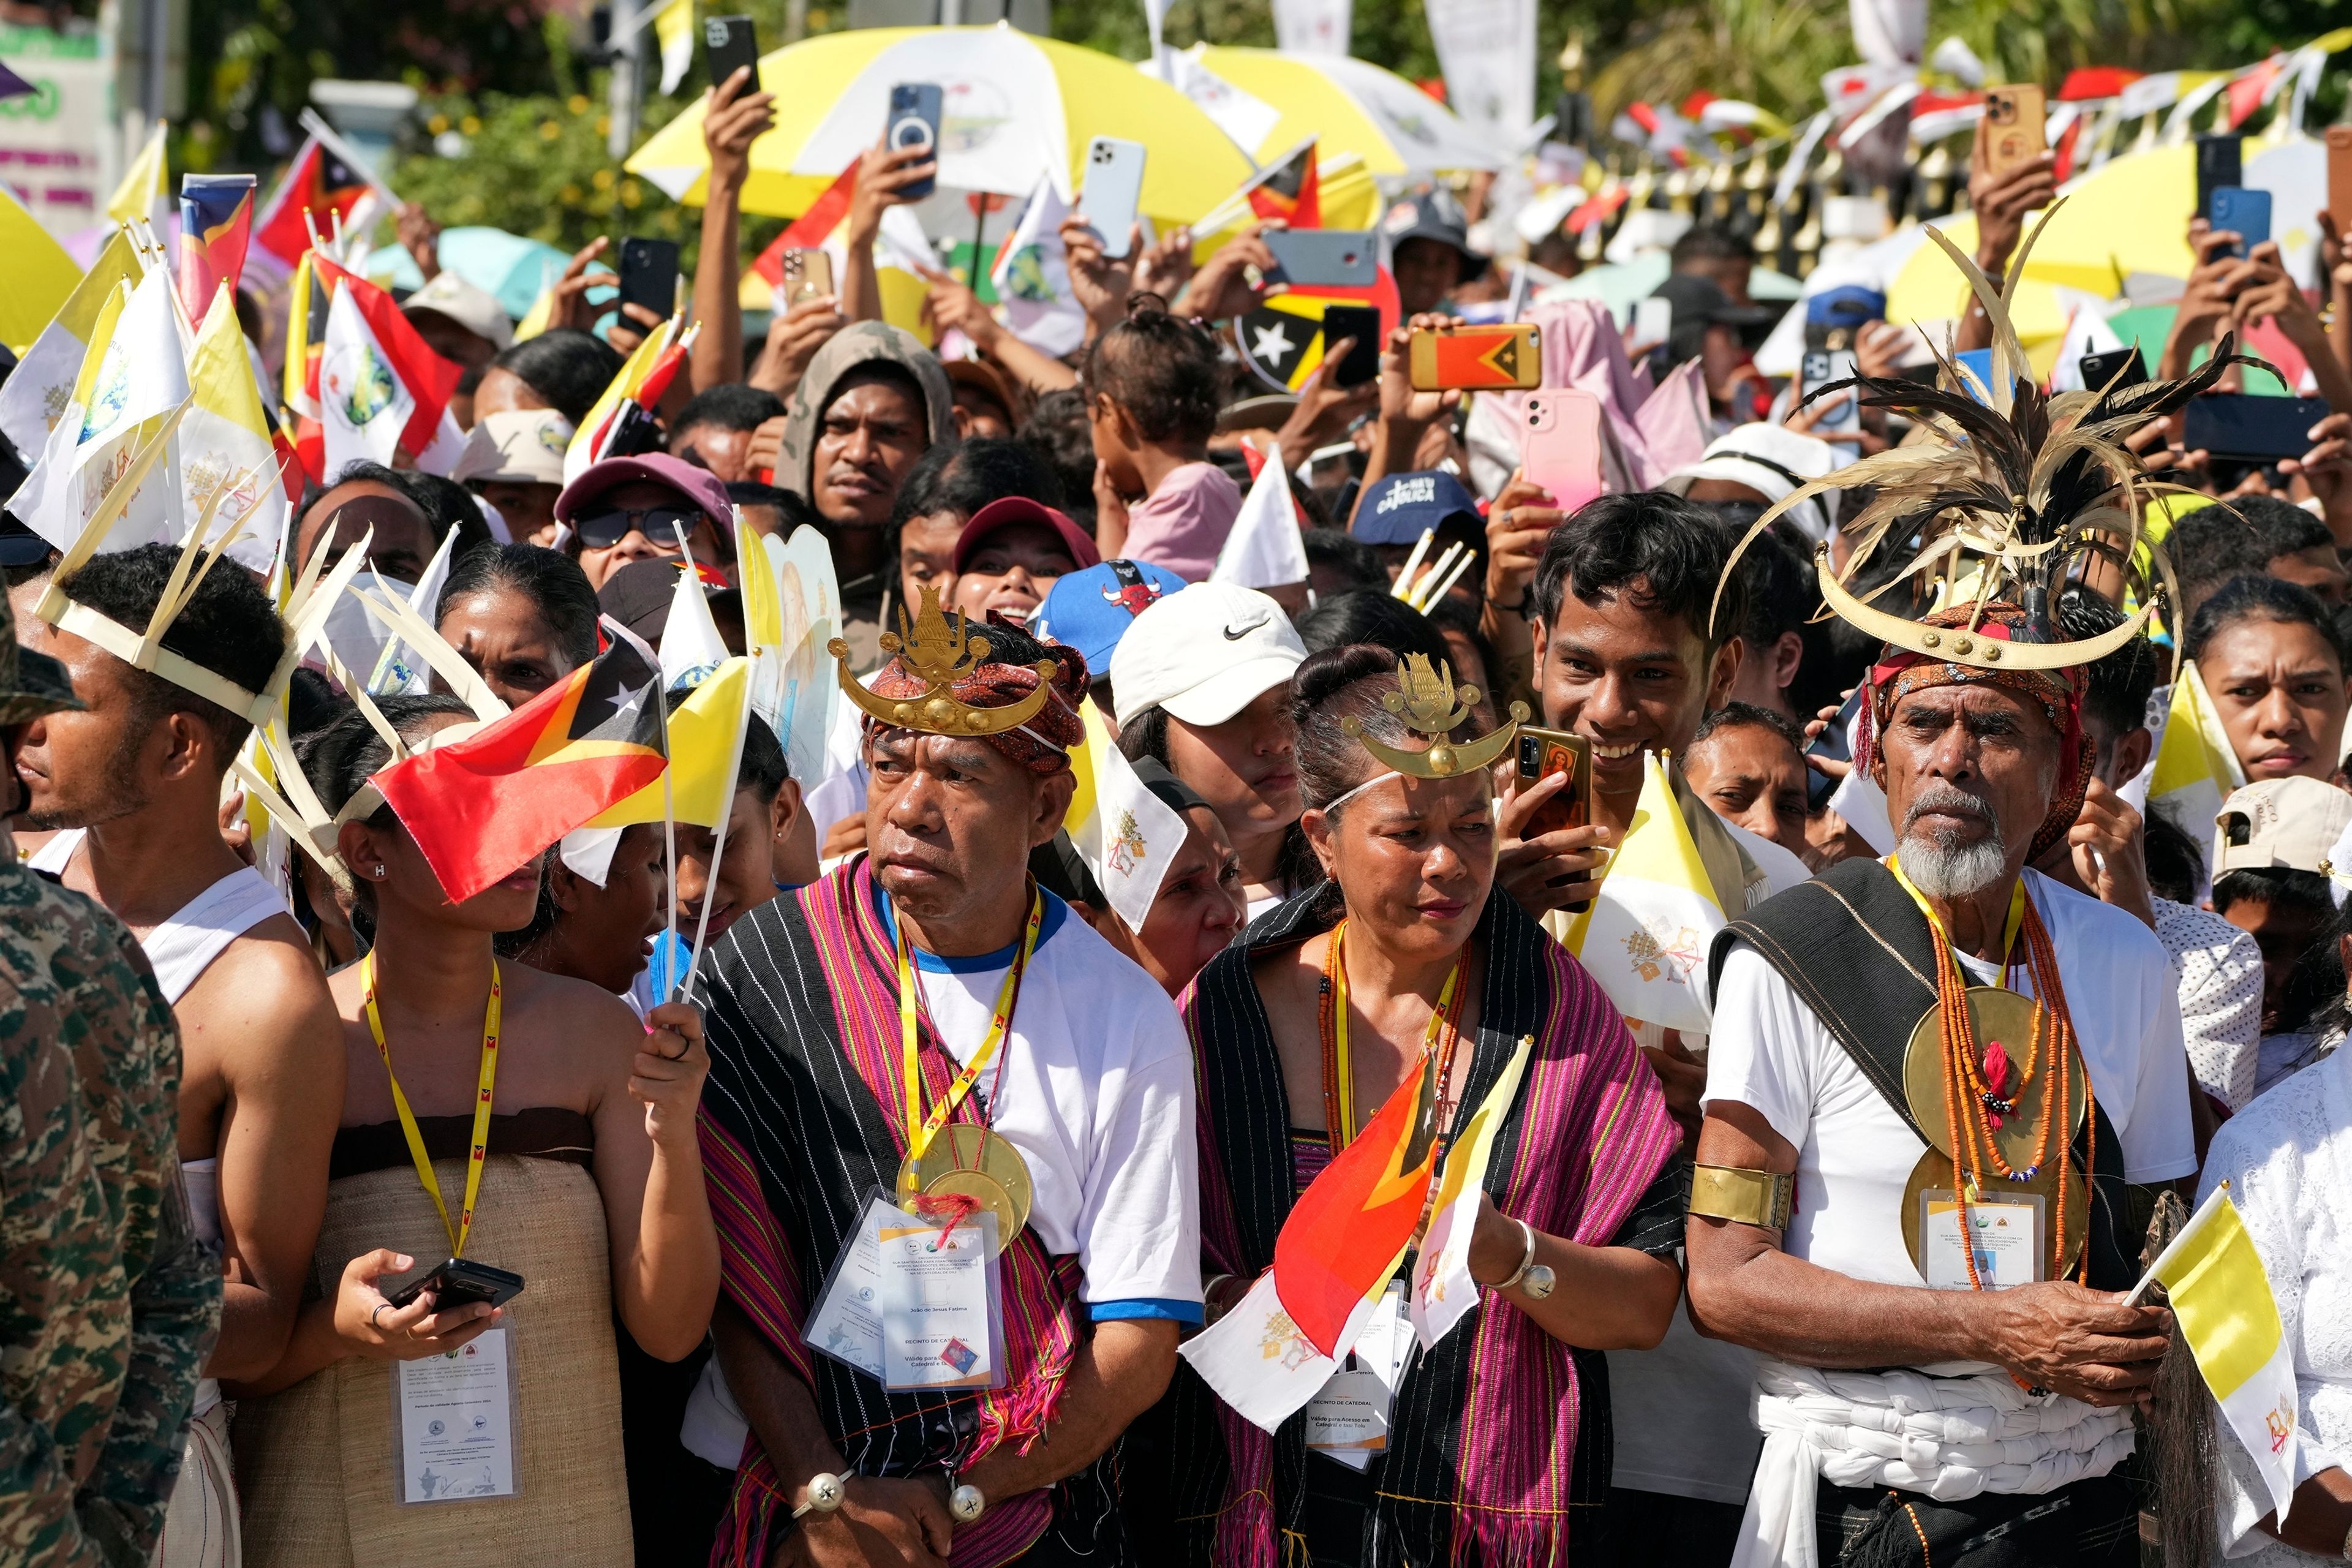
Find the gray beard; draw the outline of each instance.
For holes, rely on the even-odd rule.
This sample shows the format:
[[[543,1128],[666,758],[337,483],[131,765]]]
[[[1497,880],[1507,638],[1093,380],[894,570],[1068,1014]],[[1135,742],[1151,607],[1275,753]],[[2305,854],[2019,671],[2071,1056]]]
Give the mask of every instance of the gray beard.
[[[1969,897],[1991,887],[2006,874],[2007,852],[1996,826],[1991,835],[1962,845],[1941,846],[1923,834],[1907,837],[1899,842],[1895,855],[1904,873],[1921,893],[1932,898],[1951,899]]]

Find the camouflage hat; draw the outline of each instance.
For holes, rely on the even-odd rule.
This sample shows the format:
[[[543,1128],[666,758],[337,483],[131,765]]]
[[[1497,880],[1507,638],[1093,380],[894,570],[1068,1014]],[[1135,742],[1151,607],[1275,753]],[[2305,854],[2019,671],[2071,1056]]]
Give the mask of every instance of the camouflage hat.
[[[16,637],[13,609],[5,594],[0,594],[0,727],[18,726],[44,715],[64,710],[81,710],[86,706],[75,697],[63,665],[50,656],[21,648]]]

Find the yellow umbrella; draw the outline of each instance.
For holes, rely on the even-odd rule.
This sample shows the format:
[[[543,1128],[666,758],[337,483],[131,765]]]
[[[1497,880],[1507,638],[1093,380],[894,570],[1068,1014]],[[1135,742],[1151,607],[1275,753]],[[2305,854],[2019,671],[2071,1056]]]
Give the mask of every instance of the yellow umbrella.
[[[1202,46],[1189,52],[1193,59],[1236,88],[1279,111],[1281,118],[1257,147],[1247,150],[1262,163],[1280,156],[1310,136],[1318,138],[1319,160],[1351,152],[1360,155],[1365,172],[1373,176],[1418,176],[1455,170],[1499,168],[1505,160],[1475,130],[1410,81],[1370,62],[1345,57],[1309,56],[1260,48]]]
[[[2122,295],[2125,277],[2136,271],[2185,279],[2193,267],[2186,230],[2194,203],[2194,148],[2184,143],[2119,157],[2077,182],[2034,245],[2011,315],[2021,341],[2029,345],[2059,337],[2065,330],[2068,314],[2053,291],[2063,286],[2108,300]],[[1969,295],[1967,281],[1940,247],[1921,245],[1898,273],[1888,296],[1887,319],[1897,322],[1946,321],[1959,316]],[[1974,252],[1977,221],[1969,214],[1934,224],[1965,252]]]
[[[1066,201],[1081,181],[1087,143],[1096,134],[1135,141],[1148,147],[1140,209],[1162,223],[1184,223],[1204,214],[1248,177],[1252,164],[1215,123],[1183,95],[1108,55],[999,26],[995,26],[856,29],[827,34],[769,53],[761,62],[761,87],[777,96],[777,126],[752,146],[745,210],[778,216],[802,214],[859,154],[881,140],[890,88],[898,83],[935,83],[942,89],[940,184],[947,188],[1025,197],[1050,174]],[[708,163],[698,102],[656,133],[625,165],[682,202],[702,201]]]

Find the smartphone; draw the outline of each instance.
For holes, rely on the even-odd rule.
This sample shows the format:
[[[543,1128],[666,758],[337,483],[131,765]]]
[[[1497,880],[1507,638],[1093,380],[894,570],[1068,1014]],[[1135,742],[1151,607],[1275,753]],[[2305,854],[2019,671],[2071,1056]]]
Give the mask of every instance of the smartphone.
[[[1415,330],[1409,342],[1410,384],[1415,390],[1531,390],[1542,384],[1538,329],[1528,322]]]
[[[835,293],[830,255],[820,249],[787,248],[782,255],[782,284],[780,291],[784,308]]]
[[[1560,510],[1573,512],[1601,494],[1601,405],[1594,394],[1571,388],[1533,391],[1527,396],[1521,436],[1521,468],[1525,479],[1545,490]]]
[[[677,284],[679,273],[679,247],[673,241],[630,237],[622,241],[618,273],[619,291],[614,309],[633,302],[645,307],[660,319],[666,320],[674,312]],[[642,324],[631,322],[634,329]]]
[[[2136,343],[2123,348],[2083,354],[2078,363],[2084,387],[2094,392],[2116,391],[2148,381],[2144,357]]]
[[[2267,463],[2305,457],[2313,445],[2308,432],[2331,411],[2325,399],[2231,394],[2210,394],[2191,399],[2183,409],[2183,447],[2189,451],[2205,450],[2217,459],[2250,460]]]
[[[937,149],[941,121],[942,89],[936,83],[900,83],[891,87],[886,125],[886,148],[894,151],[917,147]],[[916,201],[931,195],[936,188],[936,174],[899,188],[901,196]]]
[[[2243,259],[2250,247],[2268,241],[2271,237],[2272,194],[2267,191],[2224,184],[2212,190],[2210,209],[2210,220],[2213,229],[2239,234],[2240,241],[2228,254]]]
[[[2326,210],[2336,217],[2340,234],[2352,226],[2352,124],[2327,127],[2325,137],[2327,161],[2327,194]]]
[[[1378,280],[1378,250],[1370,231],[1320,229],[1268,230],[1260,237],[1276,262],[1276,268],[1267,280],[1297,287],[1317,286],[1374,287]]]
[[[1805,353],[1802,360],[1801,391],[1808,397],[1822,388],[1853,379],[1857,374],[1857,359],[1851,350],[1823,350]],[[1823,415],[1811,427],[1816,431],[1853,431],[1859,427],[1861,387],[1851,387],[1840,405]]]
[[[2242,185],[2242,138],[2236,135],[2209,134],[2195,138],[2196,215],[2210,216],[2210,197],[2215,188]]]
[[[1522,793],[1553,773],[1566,773],[1570,781],[1537,811],[1522,830],[1522,838],[1532,838],[1549,832],[1589,825],[1591,819],[1591,742],[1586,738],[1569,731],[1521,725],[1517,740],[1517,785]]]
[[[1128,257],[1137,221],[1147,150],[1143,143],[1097,135],[1088,144],[1083,182],[1076,210],[1099,238],[1105,257],[1120,259]]]
[[[1851,736],[1864,689],[1858,686],[1845,700],[1834,719],[1806,749],[1807,755],[1832,761],[1852,763]],[[1815,812],[1823,809],[1842,780],[1809,767],[1809,810]]]
[[[759,57],[751,16],[740,15],[707,16],[703,25],[706,63],[712,88],[722,87],[739,68],[748,68],[751,74],[744,92],[760,90]]]
[[[478,1302],[499,1307],[523,1291],[525,1281],[520,1274],[472,1260],[453,1258],[387,1298],[394,1310],[404,1309],[428,1289],[434,1293],[436,1312]]]
[[[1673,322],[1672,300],[1653,295],[1637,300],[1633,305],[1632,341],[1635,348],[1655,348],[1665,343],[1671,333]]]
[[[1377,378],[1383,339],[1380,311],[1376,307],[1334,304],[1325,306],[1322,321],[1322,340],[1327,355],[1331,346],[1343,340],[1353,340],[1346,357],[1335,368],[1329,382],[1335,387],[1346,388],[1365,385]]]
[[[2047,152],[2044,90],[2038,85],[2023,84],[1990,88],[1985,90],[1984,115],[1988,129],[1987,165],[1990,172],[2000,175]]]

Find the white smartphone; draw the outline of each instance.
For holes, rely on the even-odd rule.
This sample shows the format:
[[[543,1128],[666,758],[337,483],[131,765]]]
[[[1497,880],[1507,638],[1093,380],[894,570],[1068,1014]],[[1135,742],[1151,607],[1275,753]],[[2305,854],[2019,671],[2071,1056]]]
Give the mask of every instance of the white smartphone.
[[[1129,255],[1132,232],[1137,222],[1147,150],[1140,142],[1097,135],[1089,143],[1076,211],[1099,237],[1105,256],[1121,259]]]
[[[1672,332],[1673,309],[1670,300],[1655,297],[1647,297],[1634,302],[1632,338],[1633,346],[1654,348],[1664,344]]]
[[[1801,363],[1801,394],[1809,397],[1816,389],[1851,379],[1857,374],[1856,355],[1850,350],[1807,351]],[[1859,388],[1848,388],[1842,403],[1821,418],[1812,428],[1821,431],[1850,431],[1859,428]]]

